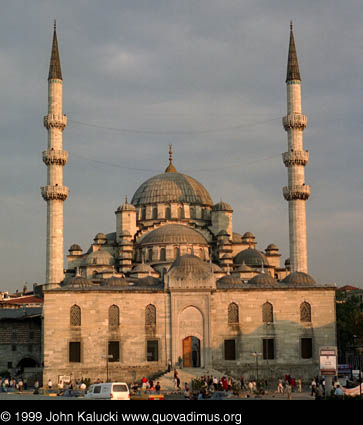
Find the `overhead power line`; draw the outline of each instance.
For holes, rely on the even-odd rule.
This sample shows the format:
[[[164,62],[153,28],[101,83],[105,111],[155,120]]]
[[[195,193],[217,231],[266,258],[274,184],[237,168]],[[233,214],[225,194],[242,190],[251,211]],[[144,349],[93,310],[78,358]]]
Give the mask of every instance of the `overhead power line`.
[[[205,134],[216,133],[221,132],[241,129],[255,126],[264,124],[278,120],[281,120],[281,116],[270,119],[261,121],[257,121],[246,123],[242,123],[235,126],[217,128],[213,129],[187,130],[162,130],[142,129],[120,128],[106,126],[94,123],[80,121],[69,119],[68,122],[70,123],[77,124],[83,126],[90,127],[112,131],[123,133],[136,134],[144,134],[167,135],[182,135]]]

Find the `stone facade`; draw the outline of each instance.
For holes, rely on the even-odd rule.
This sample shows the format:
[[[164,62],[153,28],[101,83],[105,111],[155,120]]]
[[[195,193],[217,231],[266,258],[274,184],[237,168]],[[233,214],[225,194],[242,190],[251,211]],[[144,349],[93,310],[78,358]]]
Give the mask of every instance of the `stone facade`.
[[[44,289],[44,383],[50,378],[54,383],[64,375],[79,378],[123,380],[130,381],[166,371],[169,358],[174,366],[183,360],[184,366],[212,368],[248,379],[259,372],[259,377],[274,379],[287,373],[309,380],[318,373],[318,354],[320,346],[336,346],[335,311],[335,288],[318,284],[307,273],[306,227],[305,202],[311,190],[304,182],[304,168],[309,158],[302,145],[302,132],[306,125],[306,117],[301,114],[300,75],[291,31],[288,73],[288,115],[282,120],[288,135],[288,151],[282,157],[288,170],[289,184],[282,190],[289,205],[290,247],[291,258],[282,266],[278,247],[271,242],[263,252],[257,248],[257,240],[251,232],[240,234],[233,231],[233,208],[224,201],[214,204],[205,187],[193,178],[177,171],[174,166],[171,145],[169,152],[169,164],[164,173],[153,176],[139,186],[129,204],[127,200],[116,209],[115,232],[97,233],[88,249],[84,250],[76,243],[70,247],[64,281],[59,277]],[[43,190],[56,208],[48,219],[60,216],[50,233],[58,250],[49,263],[61,268],[63,236],[62,205],[67,191],[62,189],[61,172],[66,156],[46,153],[44,157],[50,174],[49,186]],[[53,87],[53,80],[58,74],[55,69],[50,84],[50,99],[59,105],[61,101],[59,80]],[[55,149],[62,152],[61,131],[50,131],[50,137]],[[54,192],[63,195],[64,199],[52,198]],[[56,180],[61,187],[57,189],[53,184]],[[63,116],[59,109],[51,112]],[[53,230],[59,239],[54,239]]]
[[[175,365],[183,356],[183,340],[190,335],[200,340],[200,367],[212,368],[248,378],[255,375],[255,359],[251,353],[257,352],[263,354],[263,339],[274,339],[274,359],[259,358],[259,376],[271,379],[288,373],[308,379],[318,372],[319,346],[335,345],[335,287],[291,288],[254,288],[244,287],[228,288],[195,288],[195,280],[187,280],[178,288],[172,286],[178,283],[168,279],[169,273],[166,277],[169,289],[120,289],[108,290],[96,289],[70,290],[62,289],[45,291],[44,314],[44,380],[51,378],[55,383],[60,375],[71,375],[75,378],[106,379],[106,358],[109,341],[119,341],[119,362],[108,362],[109,376],[114,380],[130,380],[163,371],[167,368],[169,357]],[[147,361],[147,340],[158,341],[158,361]],[[80,342],[80,362],[69,362],[69,342]],[[301,338],[312,339],[312,356],[307,359],[301,359]],[[75,304],[81,308],[81,326],[70,325],[70,310]],[[148,327],[145,322],[145,310],[150,304],[156,307],[156,324]],[[115,305],[119,308],[119,326],[109,326],[109,308]],[[311,306],[311,322],[301,322],[300,307],[305,301]],[[226,361],[225,340],[235,340],[235,359]],[[262,310],[266,301],[273,306],[273,321],[264,324]],[[238,306],[238,322],[228,323],[228,306],[232,303]]]

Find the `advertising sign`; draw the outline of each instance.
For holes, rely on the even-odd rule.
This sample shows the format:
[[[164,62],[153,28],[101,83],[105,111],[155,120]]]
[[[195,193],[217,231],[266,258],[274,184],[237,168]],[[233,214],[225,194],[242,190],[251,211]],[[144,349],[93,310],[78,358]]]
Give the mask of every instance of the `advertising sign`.
[[[321,348],[320,349],[320,367],[321,375],[336,375],[337,373],[337,347],[323,347]]]

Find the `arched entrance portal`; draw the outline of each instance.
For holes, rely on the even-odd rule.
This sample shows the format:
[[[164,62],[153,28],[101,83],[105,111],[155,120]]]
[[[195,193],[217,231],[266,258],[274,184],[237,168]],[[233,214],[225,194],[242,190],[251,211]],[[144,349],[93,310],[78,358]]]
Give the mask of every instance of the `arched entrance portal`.
[[[39,363],[34,360],[34,359],[28,357],[24,357],[26,358],[21,359],[17,365],[17,368],[20,369],[21,373],[23,373],[25,367],[26,368],[35,368],[39,367]]]
[[[200,367],[201,364],[200,359],[200,341],[197,337],[191,336],[189,336],[183,339],[183,367]]]

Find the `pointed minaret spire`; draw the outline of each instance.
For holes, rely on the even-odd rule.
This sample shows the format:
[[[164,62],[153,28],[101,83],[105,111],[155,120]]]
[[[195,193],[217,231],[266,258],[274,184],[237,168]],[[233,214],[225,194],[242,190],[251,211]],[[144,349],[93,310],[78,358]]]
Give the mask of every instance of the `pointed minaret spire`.
[[[289,237],[291,268],[291,272],[308,272],[307,253],[306,207],[306,202],[310,195],[310,186],[307,185],[305,179],[305,168],[309,159],[309,152],[303,149],[303,131],[307,125],[307,117],[302,114],[301,89],[301,82],[291,22],[290,27],[290,41],[286,82],[287,90],[287,114],[283,119],[283,124],[288,136],[288,148],[287,152],[283,153],[283,161],[288,171],[288,185],[283,188],[283,192],[284,198],[288,201],[289,219]]]
[[[288,58],[287,73],[286,82],[290,81],[295,80],[301,81],[297,56],[293,32],[293,25],[291,20],[290,23],[290,34],[289,51]]]
[[[43,160],[48,169],[47,174],[47,185],[41,188],[42,197],[47,203],[47,231],[46,254],[46,283],[50,289],[53,285],[57,286],[64,278],[64,253],[63,248],[64,244],[63,235],[63,202],[68,198],[69,188],[63,185],[63,168],[66,164],[68,159],[68,155],[67,151],[63,150],[63,131],[67,124],[67,118],[63,113],[63,101],[62,88],[63,84],[60,66],[56,33],[55,21],[54,23],[54,32],[48,82],[48,113],[44,118],[44,125],[48,131],[48,143],[47,150],[42,152]]]
[[[169,173],[171,172],[176,173],[177,171],[172,162],[173,158],[172,144],[169,144],[169,164],[165,171],[165,173]]]
[[[51,55],[48,80],[53,79],[58,79],[62,80],[62,77],[60,61],[59,55],[57,38],[56,31],[56,20],[54,20],[54,28],[53,39]]]

